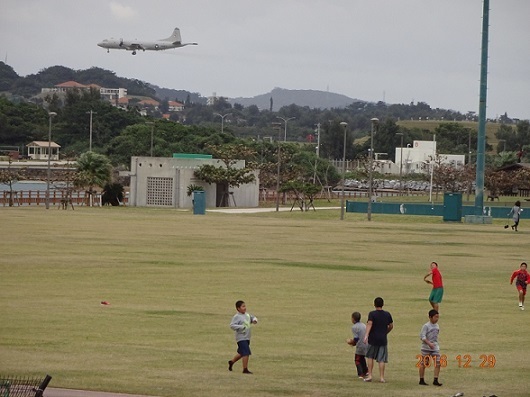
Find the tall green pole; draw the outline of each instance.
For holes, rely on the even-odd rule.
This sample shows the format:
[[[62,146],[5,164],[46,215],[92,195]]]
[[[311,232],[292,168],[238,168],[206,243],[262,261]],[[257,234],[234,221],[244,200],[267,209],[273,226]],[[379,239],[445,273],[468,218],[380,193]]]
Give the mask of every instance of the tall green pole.
[[[475,215],[479,216],[483,215],[484,179],[485,158],[486,128],[486,109],[487,87],[488,53],[489,19],[489,0],[484,0],[483,7],[482,41],[481,62],[479,105],[479,121],[477,147],[476,178]]]

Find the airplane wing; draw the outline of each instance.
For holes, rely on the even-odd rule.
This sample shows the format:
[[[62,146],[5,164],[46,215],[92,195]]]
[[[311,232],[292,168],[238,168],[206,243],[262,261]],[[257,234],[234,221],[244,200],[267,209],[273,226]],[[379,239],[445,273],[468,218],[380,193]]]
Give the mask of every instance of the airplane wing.
[[[130,44],[126,46],[127,50],[144,50],[145,52],[145,48],[139,43],[133,43],[131,42]]]

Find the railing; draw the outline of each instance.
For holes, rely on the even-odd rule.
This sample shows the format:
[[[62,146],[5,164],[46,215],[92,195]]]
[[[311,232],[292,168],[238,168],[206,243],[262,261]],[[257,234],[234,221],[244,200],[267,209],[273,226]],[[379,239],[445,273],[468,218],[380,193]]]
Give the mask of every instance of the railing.
[[[390,197],[409,196],[424,196],[429,193],[425,191],[403,190],[402,195],[398,190],[382,189],[374,189],[373,196],[382,197]],[[342,194],[342,190],[324,189],[321,192],[314,195],[314,199],[339,199]],[[274,190],[260,189],[260,201],[265,202],[276,201],[276,191]],[[344,196],[349,199],[356,198],[367,198],[367,190],[351,190],[345,189]],[[289,201],[296,198],[296,193],[290,192],[285,194],[285,200]],[[280,199],[284,199],[284,194],[280,192]]]
[[[29,206],[34,205],[38,206],[42,205],[46,205],[46,191],[40,190],[33,191],[12,191],[12,195],[10,191],[0,191],[0,206],[9,206],[11,201],[12,206]],[[71,205],[80,206],[85,205],[89,205],[90,195],[85,191],[73,191],[68,194],[63,190],[52,190],[50,193],[50,205],[59,207],[60,208]],[[97,206],[101,205],[101,193],[99,192],[92,195],[92,204]],[[129,197],[125,196],[123,204],[126,205]]]

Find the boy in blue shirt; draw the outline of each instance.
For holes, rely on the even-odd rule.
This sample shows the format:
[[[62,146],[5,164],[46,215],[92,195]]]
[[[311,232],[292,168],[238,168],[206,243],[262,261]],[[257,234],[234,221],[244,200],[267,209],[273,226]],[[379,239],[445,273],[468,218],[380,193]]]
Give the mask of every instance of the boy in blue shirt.
[[[246,313],[246,305],[244,301],[238,300],[235,305],[238,313],[234,315],[230,324],[230,328],[235,331],[235,336],[238,347],[237,353],[232,360],[228,361],[228,370],[232,372],[233,364],[242,358],[243,368],[243,374],[253,374],[248,369],[249,356],[251,355],[250,345],[251,331],[251,324],[257,324],[257,318],[250,314]]]

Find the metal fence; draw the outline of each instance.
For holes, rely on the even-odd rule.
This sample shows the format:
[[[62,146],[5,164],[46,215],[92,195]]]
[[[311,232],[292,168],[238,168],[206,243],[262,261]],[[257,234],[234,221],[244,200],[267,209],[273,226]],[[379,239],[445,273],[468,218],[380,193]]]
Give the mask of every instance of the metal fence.
[[[0,206],[13,206],[29,206],[34,205],[38,206],[46,204],[46,191],[41,190],[27,191],[0,191]],[[54,206],[63,207],[66,205],[74,205],[76,206],[89,205],[90,195],[85,191],[72,191],[68,193],[64,190],[52,190],[50,193],[50,205]],[[101,193],[98,192],[92,195],[92,201],[93,205],[101,205]],[[125,195],[123,204],[126,205],[128,202],[128,197]]]

